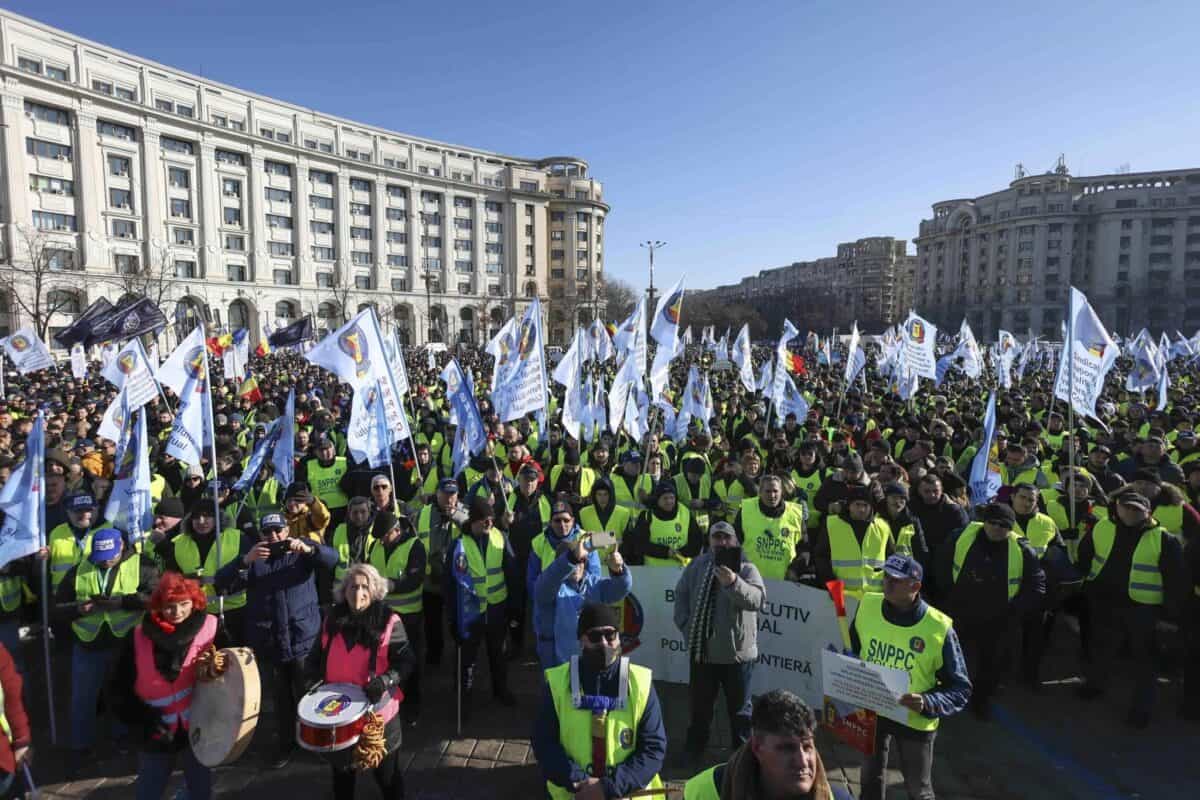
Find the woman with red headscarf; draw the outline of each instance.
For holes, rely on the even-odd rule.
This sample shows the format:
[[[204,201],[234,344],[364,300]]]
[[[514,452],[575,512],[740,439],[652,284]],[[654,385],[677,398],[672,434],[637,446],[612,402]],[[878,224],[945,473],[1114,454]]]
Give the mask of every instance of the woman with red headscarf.
[[[199,583],[174,572],[165,572],[151,597],[147,615],[135,630],[117,668],[113,683],[118,696],[118,712],[124,722],[142,733],[136,789],[136,800],[160,800],[166,788],[176,756],[180,757],[190,800],[209,800],[212,796],[211,770],[197,762],[188,743],[189,710],[196,679],[196,660],[213,643],[217,630],[216,616],[205,613],[206,597]]]

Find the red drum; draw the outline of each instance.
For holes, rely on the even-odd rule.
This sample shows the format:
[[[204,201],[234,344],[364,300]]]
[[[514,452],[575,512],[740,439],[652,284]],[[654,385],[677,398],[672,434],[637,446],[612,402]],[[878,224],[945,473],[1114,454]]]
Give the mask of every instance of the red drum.
[[[300,699],[297,709],[296,733],[297,743],[306,750],[326,754],[351,749],[357,743],[366,719],[366,714],[372,707],[362,689],[356,685],[345,683],[329,683],[321,685]]]

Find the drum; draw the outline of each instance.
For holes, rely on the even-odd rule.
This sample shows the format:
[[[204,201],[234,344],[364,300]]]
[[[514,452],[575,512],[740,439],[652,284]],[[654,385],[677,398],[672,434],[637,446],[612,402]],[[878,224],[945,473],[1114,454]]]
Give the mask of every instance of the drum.
[[[210,768],[233,762],[245,751],[253,735],[260,712],[260,678],[253,652],[248,648],[223,649],[225,672],[213,681],[196,681],[189,713],[189,742],[198,763]]]
[[[299,701],[297,709],[296,734],[297,742],[304,749],[323,754],[340,753],[354,747],[357,743],[365,721],[365,716],[372,707],[362,689],[354,684],[342,683],[326,683],[312,690]]]

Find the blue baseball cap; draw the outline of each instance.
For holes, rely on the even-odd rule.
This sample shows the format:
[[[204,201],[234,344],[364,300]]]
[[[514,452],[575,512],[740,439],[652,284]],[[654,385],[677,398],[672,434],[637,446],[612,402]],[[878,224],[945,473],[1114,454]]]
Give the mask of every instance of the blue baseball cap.
[[[923,568],[921,564],[911,557],[899,554],[893,554],[886,559],[883,568],[884,573],[894,578],[923,581]]]
[[[92,536],[91,550],[88,556],[90,562],[97,565],[110,560],[120,555],[124,538],[119,530],[112,528],[103,528],[95,532]]]
[[[458,482],[453,478],[447,477],[438,482],[438,491],[444,494],[457,494],[459,490]]]
[[[74,493],[65,498],[65,503],[67,511],[81,511],[94,510],[96,507],[96,503],[92,495],[87,493]]]
[[[274,529],[276,530],[285,528],[287,524],[286,520],[282,514],[278,513],[268,513],[263,516],[260,521],[260,530],[265,531]]]
[[[634,449],[633,450],[629,450],[622,454],[620,458],[620,463],[623,464],[633,462],[640,462],[642,459],[640,452]]]

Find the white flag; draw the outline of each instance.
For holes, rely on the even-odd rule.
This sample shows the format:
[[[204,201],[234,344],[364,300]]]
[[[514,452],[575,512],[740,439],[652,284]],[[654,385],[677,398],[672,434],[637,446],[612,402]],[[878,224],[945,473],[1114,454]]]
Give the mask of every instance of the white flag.
[[[636,332],[645,328],[644,320],[645,298],[641,298],[629,316],[618,327],[613,339],[613,344],[616,350],[618,360],[623,360],[633,346]]]
[[[1119,350],[1082,292],[1071,286],[1067,336],[1055,386],[1055,397],[1070,403],[1077,413],[1098,419],[1096,405],[1103,389],[1106,376],[1116,360]]]
[[[777,344],[775,370],[769,396],[773,401],[781,396],[784,386],[784,379],[787,374],[786,363],[789,352],[787,348],[787,343],[798,335],[799,331],[789,320],[785,318],[783,332]]]
[[[156,396],[158,389],[154,376],[153,368],[139,338],[133,338],[122,347],[113,360],[102,372],[103,376],[118,389],[127,392],[130,410],[136,410]]]
[[[739,377],[746,391],[753,392],[756,388],[753,367],[749,328],[747,323],[742,326],[734,343],[731,355],[731,360],[739,368]]]
[[[82,380],[86,378],[87,364],[85,349],[81,343],[76,343],[72,346],[70,357],[73,377],[77,380]]]
[[[916,376],[936,380],[936,357],[935,348],[937,336],[937,327],[911,311],[904,325],[902,335],[907,370]]]
[[[848,387],[852,382],[856,374],[855,369],[855,357],[856,351],[860,349],[859,341],[860,335],[856,321],[852,324],[852,330],[847,352],[848,354],[844,376],[845,383]]]
[[[682,277],[668,293],[664,294],[659,300],[651,328],[651,336],[661,346],[666,346],[673,353],[679,345],[679,324],[681,315],[683,296]]]
[[[0,339],[0,343],[18,371],[22,375],[35,371],[52,367],[54,362],[49,350],[43,342],[37,337],[32,328],[26,327],[17,331],[4,339]]]
[[[602,362],[615,356],[615,354],[612,341],[603,323],[598,318],[593,320],[588,329],[588,350],[584,360],[592,359],[598,362]]]
[[[201,328],[197,327],[172,353],[160,368],[158,374],[159,381],[173,390],[179,398],[175,419],[167,442],[166,451],[186,464],[199,466],[204,449],[212,443],[211,414],[205,406],[210,401],[208,393],[208,364],[206,346]]]

